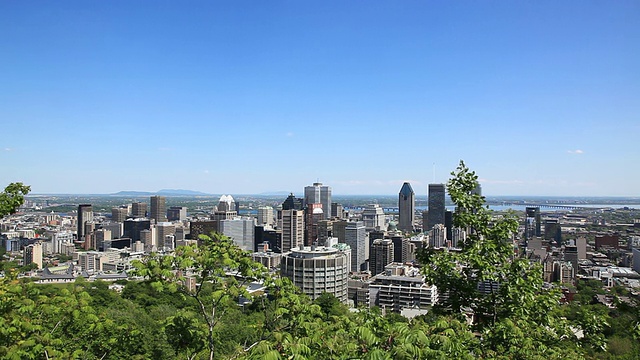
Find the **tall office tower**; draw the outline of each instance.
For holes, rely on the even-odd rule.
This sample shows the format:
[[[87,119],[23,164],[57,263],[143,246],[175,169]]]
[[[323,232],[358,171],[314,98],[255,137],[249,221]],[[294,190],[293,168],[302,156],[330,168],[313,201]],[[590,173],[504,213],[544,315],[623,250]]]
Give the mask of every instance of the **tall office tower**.
[[[429,184],[428,189],[428,214],[427,229],[431,229],[437,224],[445,224],[445,184]]]
[[[124,222],[120,223],[116,222],[111,222],[109,223],[104,223],[102,224],[102,228],[111,232],[111,238],[114,239],[120,238],[123,236],[124,230]]]
[[[539,207],[526,207],[525,212],[525,227],[524,236],[525,242],[532,238],[536,236],[541,236],[541,220],[540,211]]]
[[[42,242],[36,242],[36,243],[29,245],[24,248],[23,257],[23,264],[28,265],[32,263],[36,264],[38,269],[42,269],[43,251]]]
[[[333,221],[331,220],[319,220],[317,226],[317,243],[320,244],[325,244],[329,237],[333,237]]]
[[[277,253],[282,253],[280,248],[282,241],[282,231],[272,229],[264,225],[257,225],[254,229],[254,251],[260,251],[260,245],[265,243],[269,243],[269,249],[270,249]]]
[[[390,238],[394,245],[394,251],[392,259],[393,262],[404,263],[413,260],[412,251],[412,247],[409,239],[400,234],[394,235]]]
[[[313,186],[308,186],[304,188],[304,206],[309,206],[309,204],[322,204],[323,214],[323,219],[328,219],[331,215],[330,208],[331,210],[331,187],[324,185],[321,183],[313,183]]]
[[[288,252],[304,243],[304,211],[291,209],[292,210],[282,210],[278,212],[278,222],[283,225],[281,227],[282,233],[282,244],[280,247],[282,253]]]
[[[112,221],[121,223],[125,221],[127,217],[128,213],[128,208],[126,207],[115,207],[113,208],[112,209]]]
[[[133,204],[132,202],[132,207],[131,214],[133,218],[145,218],[146,216],[147,209],[147,205],[146,203],[138,202],[134,202]]]
[[[429,246],[433,248],[440,248],[446,245],[446,229],[443,224],[435,224],[429,233]]]
[[[293,193],[292,192],[282,204],[282,210],[301,210],[304,208],[303,199],[297,198],[295,197]]]
[[[222,195],[212,217],[213,220],[221,220],[232,219],[238,216],[237,210],[236,203],[231,195]]]
[[[452,237],[450,240],[450,246],[453,248],[459,248],[466,239],[466,231],[460,228],[454,228],[452,232]]]
[[[258,225],[262,225],[273,226],[275,217],[274,216],[274,211],[272,207],[268,206],[263,206],[258,208],[257,219],[257,223]]]
[[[344,216],[344,210],[343,205],[338,203],[332,202],[331,205],[331,217],[334,218],[342,219]]]
[[[167,211],[167,220],[170,221],[182,221],[186,219],[187,217],[187,209],[186,207],[178,206],[171,206]]]
[[[346,239],[346,232],[345,232],[348,221],[346,220],[339,220],[333,222],[332,231],[332,236],[336,238],[338,238],[339,243],[344,243]]]
[[[158,251],[162,249],[169,250],[170,250],[174,247],[170,246],[167,246],[167,249],[165,249],[165,245],[164,242],[167,236],[174,236],[176,232],[176,226],[170,222],[162,222],[157,224],[156,225],[156,231]]]
[[[282,256],[281,265],[281,276],[290,279],[294,285],[301,289],[306,294],[314,300],[325,292],[332,294],[342,302],[346,303],[348,296],[348,279],[350,267],[350,256],[348,247],[339,243],[337,247],[308,247],[292,249],[291,253]]]
[[[82,204],[78,206],[77,221],[77,238],[80,242],[84,240],[85,232],[85,223],[93,221],[93,214],[92,205],[88,204]]]
[[[140,240],[140,231],[144,230],[148,230],[151,228],[150,224],[150,220],[142,218],[136,219],[129,219],[125,220],[124,225],[124,237],[130,238],[134,242]]]
[[[402,186],[399,195],[398,208],[399,206],[399,216],[398,229],[402,231],[409,232],[413,232],[413,227],[415,212],[415,194],[411,186],[407,181]]]
[[[363,221],[353,221],[347,223],[345,230],[345,242],[351,249],[351,271],[353,272],[366,271],[366,249],[367,245],[366,234],[366,230]]]
[[[385,217],[384,211],[380,205],[376,204],[369,204],[364,210],[362,214],[362,219],[364,223],[366,228],[371,231],[376,230],[386,230]]]
[[[382,273],[387,265],[393,262],[394,258],[394,244],[392,240],[388,239],[375,239],[372,245],[370,260],[370,268],[372,276]]]
[[[324,219],[324,213],[322,209],[322,204],[315,203],[313,204],[307,204],[305,211],[305,245],[310,246],[314,244],[317,240],[318,236],[318,222]]]
[[[103,228],[102,228],[95,231],[95,248],[98,250],[103,251],[105,250],[104,245],[105,241],[112,240],[112,234],[110,230]]]
[[[241,248],[242,250],[253,251],[254,247],[255,230],[256,220],[252,217],[234,217],[236,218],[221,220],[219,222],[219,232],[233,240],[234,244]]]
[[[452,240],[453,238],[453,212],[449,210],[445,210],[445,220],[444,224],[447,232],[447,237],[446,235],[447,240]]]
[[[155,220],[156,223],[165,222],[167,221],[166,214],[166,197],[162,196],[151,196],[150,201],[150,218]]]

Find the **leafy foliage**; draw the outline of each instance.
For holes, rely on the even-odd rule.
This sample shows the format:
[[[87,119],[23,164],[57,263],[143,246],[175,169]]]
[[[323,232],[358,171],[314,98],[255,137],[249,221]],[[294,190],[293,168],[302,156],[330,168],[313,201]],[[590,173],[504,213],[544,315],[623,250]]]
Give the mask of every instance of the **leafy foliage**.
[[[20,182],[9,184],[0,195],[0,218],[15,213],[18,207],[24,203],[24,196],[30,192],[30,186],[25,185]]]

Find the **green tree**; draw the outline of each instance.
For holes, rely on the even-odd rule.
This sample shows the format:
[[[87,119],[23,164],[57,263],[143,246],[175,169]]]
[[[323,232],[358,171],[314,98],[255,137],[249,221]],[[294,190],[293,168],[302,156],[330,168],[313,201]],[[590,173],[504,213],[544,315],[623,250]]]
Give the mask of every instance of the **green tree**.
[[[232,239],[213,232],[211,236],[200,236],[200,245],[191,245],[179,247],[171,254],[165,255],[153,254],[142,261],[135,262],[136,274],[147,279],[152,287],[158,292],[178,293],[196,301],[198,312],[206,326],[206,342],[211,360],[216,356],[216,327],[220,325],[224,316],[228,309],[235,306],[240,297],[250,297],[246,290],[245,286],[248,282],[264,279],[267,273],[265,268],[260,264],[253,261],[248,254],[233,244]],[[197,348],[196,344],[189,344],[188,349]],[[181,346],[187,349],[187,344]]]
[[[469,311],[474,315],[474,329],[484,335],[478,355],[493,357],[497,354],[519,357],[553,356],[561,339],[571,336],[566,321],[555,315],[553,309],[558,307],[559,292],[543,288],[542,267],[516,255],[517,249],[513,241],[518,228],[518,222],[514,215],[494,216],[485,204],[483,197],[474,191],[479,185],[477,175],[461,161],[447,185],[447,190],[456,208],[453,221],[454,226],[467,230],[467,238],[460,243],[460,251],[427,248],[420,255],[426,281],[437,286],[442,298],[434,308],[438,313],[459,318],[464,311]]]
[[[0,195],[0,218],[15,213],[19,206],[21,206],[24,202],[24,196],[30,192],[30,187],[23,184],[20,182],[9,184]]]

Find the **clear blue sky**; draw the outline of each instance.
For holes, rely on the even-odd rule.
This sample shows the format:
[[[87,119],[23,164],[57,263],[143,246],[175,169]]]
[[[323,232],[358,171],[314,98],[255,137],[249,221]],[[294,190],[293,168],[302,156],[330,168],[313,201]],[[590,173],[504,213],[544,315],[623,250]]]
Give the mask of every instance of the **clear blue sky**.
[[[640,1],[103,1],[0,1],[0,186],[19,180],[31,185],[34,193],[108,193],[123,190],[153,191],[170,187],[217,193],[243,194],[273,191],[300,191],[316,180],[332,186],[335,194],[397,194],[403,181],[410,181],[418,196],[426,193],[427,184],[434,180],[444,183],[461,158],[481,177],[485,195],[515,195],[639,196],[640,152]]]

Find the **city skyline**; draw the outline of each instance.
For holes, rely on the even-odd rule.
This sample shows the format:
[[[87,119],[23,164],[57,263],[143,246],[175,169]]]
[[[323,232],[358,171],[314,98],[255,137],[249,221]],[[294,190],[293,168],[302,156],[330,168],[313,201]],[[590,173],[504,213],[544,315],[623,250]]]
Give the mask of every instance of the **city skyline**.
[[[0,124],[4,132],[0,140],[0,186],[19,181],[31,186],[32,194],[107,194],[122,191],[155,191],[169,188],[199,191],[211,194],[256,194],[288,191],[300,194],[307,185],[320,181],[338,195],[395,194],[405,181],[410,183],[417,195],[425,195],[429,183],[445,183],[461,159],[477,173],[485,195],[554,196],[636,196],[640,169],[632,164],[640,155],[635,139],[640,131],[640,25],[640,3],[632,1],[583,3],[579,1],[522,3],[408,2],[233,3],[199,2],[153,4],[118,2],[0,2],[0,46],[5,56],[0,59]]]

